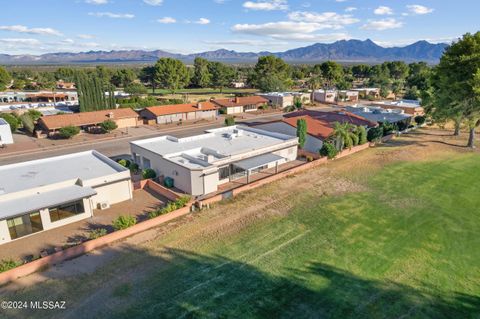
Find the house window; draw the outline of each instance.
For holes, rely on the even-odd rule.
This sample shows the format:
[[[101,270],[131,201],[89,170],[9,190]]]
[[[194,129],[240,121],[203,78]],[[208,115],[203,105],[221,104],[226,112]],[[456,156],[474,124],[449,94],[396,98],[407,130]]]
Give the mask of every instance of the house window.
[[[143,158],[143,168],[145,169],[149,169],[151,168],[151,164],[150,160],[144,157]]]
[[[221,180],[229,178],[230,174],[230,167],[228,166],[223,167],[219,168],[219,180]]]
[[[39,212],[35,212],[27,214],[22,216],[9,219],[7,219],[7,224],[9,231],[11,239],[14,239],[38,232],[43,230],[43,226],[40,214]]]
[[[244,110],[253,110],[257,109],[257,106],[255,105],[245,105],[244,108]]]
[[[75,216],[76,215],[81,214],[85,212],[84,208],[83,201],[79,201],[77,202],[71,203],[59,206],[54,208],[50,208],[49,211],[51,222],[55,222],[64,219]]]

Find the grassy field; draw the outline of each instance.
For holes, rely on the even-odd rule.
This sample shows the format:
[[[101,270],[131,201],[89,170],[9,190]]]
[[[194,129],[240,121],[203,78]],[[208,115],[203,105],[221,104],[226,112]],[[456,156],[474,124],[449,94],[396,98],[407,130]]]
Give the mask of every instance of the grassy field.
[[[324,167],[291,177],[241,196],[237,199],[155,230],[157,237],[151,241],[126,243],[99,267],[89,272],[66,276],[55,275],[55,271],[46,271],[37,285],[1,295],[2,300],[67,300],[70,309],[64,313],[54,312],[72,318],[313,318],[480,318],[480,154],[455,146],[465,141],[426,131],[399,139],[389,144],[333,162]],[[29,317],[25,312],[11,312],[10,317],[22,318]],[[52,312],[31,314],[37,318],[48,317]],[[89,257],[91,262],[103,255]]]

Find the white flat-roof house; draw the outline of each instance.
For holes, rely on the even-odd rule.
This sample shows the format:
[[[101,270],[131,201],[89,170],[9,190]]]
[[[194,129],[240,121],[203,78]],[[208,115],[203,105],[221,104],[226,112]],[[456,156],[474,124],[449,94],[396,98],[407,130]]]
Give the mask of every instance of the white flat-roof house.
[[[295,99],[299,99],[304,103],[310,103],[310,93],[294,92],[270,92],[268,93],[259,93],[258,95],[263,97],[268,100],[269,104],[274,107],[285,108],[294,105]]]
[[[7,122],[2,118],[0,118],[0,146],[2,146],[8,144],[12,144],[14,143],[11,131],[11,128],[8,122]]]
[[[132,186],[129,170],[96,151],[89,151],[79,153],[8,165],[0,166],[0,244],[45,230],[52,229],[93,216],[93,210],[97,208],[104,209],[110,205],[132,199]]]
[[[170,136],[166,136],[131,142],[132,159],[143,168],[150,168],[156,171],[157,176],[169,177],[173,179],[175,187],[191,195],[198,196],[216,192],[219,185],[247,176],[247,181],[250,175],[265,169],[275,167],[279,165],[297,159],[298,137],[241,126],[232,126],[217,129],[207,130],[205,134],[183,138],[177,138]]]
[[[335,90],[328,90],[320,89],[322,90],[317,90],[313,91],[312,95],[314,101],[324,103],[335,103],[337,98],[337,91]]]

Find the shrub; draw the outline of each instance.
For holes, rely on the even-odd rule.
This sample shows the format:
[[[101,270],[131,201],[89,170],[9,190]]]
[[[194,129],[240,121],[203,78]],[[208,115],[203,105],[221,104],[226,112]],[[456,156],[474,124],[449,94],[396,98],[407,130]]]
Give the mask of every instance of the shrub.
[[[100,126],[104,132],[108,132],[109,133],[114,130],[118,128],[117,124],[112,120],[108,119],[110,120],[106,120],[101,123]]]
[[[33,121],[37,121],[37,120],[42,117],[42,113],[40,111],[32,109],[31,109],[26,113]]]
[[[367,143],[367,132],[364,126],[358,126],[356,130],[359,139],[358,144],[358,145],[362,145],[366,143]]]
[[[235,125],[235,118],[233,116],[229,116],[225,118],[225,125],[227,126],[231,126]]]
[[[131,172],[136,173],[137,173],[139,169],[139,165],[136,163],[131,163],[129,167]]]
[[[384,133],[383,127],[379,126],[377,127],[371,128],[368,130],[367,139],[369,142],[373,142],[378,141],[383,137],[383,131]]]
[[[107,230],[104,228],[98,228],[100,229],[95,229],[91,231],[90,230],[89,239],[96,239],[106,235],[107,234]]]
[[[391,134],[395,131],[396,127],[394,124],[387,122],[385,122],[380,125],[383,127],[383,136],[386,136]]]
[[[128,228],[136,224],[136,222],[137,222],[135,217],[129,215],[127,216],[120,216],[116,219],[113,221],[112,225],[115,230],[120,230]]]
[[[170,202],[164,207],[151,212],[148,214],[149,218],[154,218],[171,212],[181,208],[185,207],[190,200],[190,196],[183,196],[174,201],[175,202]]]
[[[10,125],[11,131],[12,133],[16,131],[18,129],[19,123],[20,123],[18,118],[13,115],[9,113],[1,113],[0,116],[0,118],[2,118]]]
[[[147,168],[149,169],[144,169],[142,172],[142,178],[145,179],[152,179],[156,177],[156,173],[153,169]]]
[[[129,168],[131,164],[132,163],[128,160],[125,159],[121,159],[117,161],[117,163],[124,167]]]
[[[402,121],[397,123],[397,127],[399,131],[404,131],[406,128],[407,130],[408,124]]]
[[[423,116],[416,116],[414,120],[416,121],[414,122],[418,124],[416,125],[421,125],[425,123],[426,122],[426,118]]]
[[[59,129],[59,136],[65,139],[69,139],[76,135],[78,135],[80,132],[80,128],[79,128],[75,126],[66,126]]]
[[[7,271],[14,268],[18,267],[18,266],[22,263],[14,261],[10,259],[11,260],[2,260],[0,263],[0,273],[3,272]]]
[[[350,132],[350,138],[352,142],[353,146],[357,146],[359,142],[359,138],[357,134],[354,132]]]
[[[306,156],[307,163],[308,162],[312,162],[314,160],[312,156]]]
[[[221,115],[226,114],[226,109],[222,108],[220,109],[219,110],[219,114],[223,114]]]
[[[33,134],[35,125],[34,122],[34,121],[31,116],[27,113],[25,113],[20,116],[20,117],[24,130],[31,134]]]
[[[319,152],[321,156],[325,156],[329,159],[330,159],[334,158],[337,154],[338,152],[335,146],[330,142],[324,142]]]

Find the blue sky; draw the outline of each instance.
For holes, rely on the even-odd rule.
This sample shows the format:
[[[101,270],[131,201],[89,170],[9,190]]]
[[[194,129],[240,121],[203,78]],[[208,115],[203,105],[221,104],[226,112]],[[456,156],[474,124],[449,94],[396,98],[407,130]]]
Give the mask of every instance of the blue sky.
[[[309,45],[316,42],[331,42],[342,39],[371,39],[383,46],[402,46],[423,39],[433,42],[449,42],[465,33],[478,31],[480,22],[476,16],[480,10],[480,1],[466,0],[302,0],[11,0],[2,2],[2,17],[0,21],[0,53],[15,54],[39,54],[49,52],[136,49],[159,49],[181,53],[190,53],[223,48],[241,51],[279,51]]]

